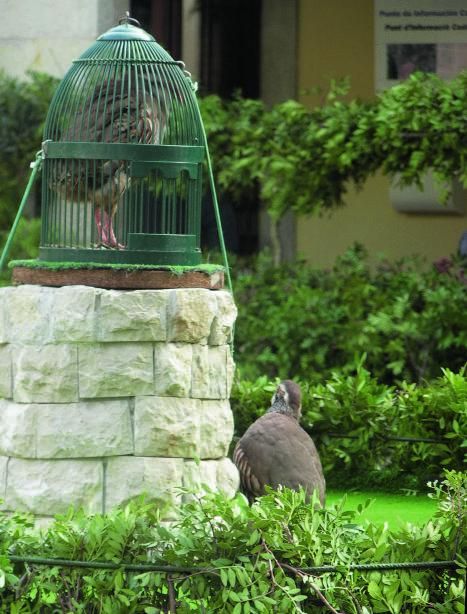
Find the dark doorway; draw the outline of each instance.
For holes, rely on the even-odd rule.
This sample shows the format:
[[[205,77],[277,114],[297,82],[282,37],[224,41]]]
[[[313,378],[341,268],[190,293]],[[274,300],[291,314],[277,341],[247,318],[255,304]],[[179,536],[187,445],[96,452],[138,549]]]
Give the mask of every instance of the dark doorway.
[[[181,32],[182,0],[131,0],[131,16],[139,21],[143,29],[152,34],[161,45],[177,60],[181,59]]]
[[[258,98],[260,93],[260,46],[261,0],[200,0],[201,12],[201,91],[211,93],[215,93],[227,99],[236,91],[240,91],[244,97]]]
[[[216,94],[224,98],[231,98],[238,91],[245,97],[258,98],[260,93],[260,41],[262,0],[199,0],[195,6],[200,13],[201,21],[200,44],[200,95]],[[241,198],[233,198],[227,194],[218,194],[225,241],[228,249],[242,255],[250,254],[258,250],[259,226],[259,200],[257,192],[253,190]],[[131,15],[138,20],[143,28],[155,36],[156,40],[176,59],[182,59],[182,0],[131,0]],[[210,195],[206,195],[203,204],[202,227],[202,243],[205,248],[216,250],[219,246],[216,224]]]
[[[200,90],[202,94],[216,94],[224,98],[230,98],[238,92],[245,97],[258,98],[260,94],[260,43],[261,21],[261,0],[200,0],[199,5],[201,9],[201,43]],[[221,214],[227,248],[241,255],[250,254],[258,250],[259,226],[259,199],[257,191],[253,190],[239,199],[233,199],[227,194],[219,194]],[[216,242],[215,221],[208,205],[203,216],[203,239],[208,246],[214,246]]]
[[[236,91],[240,91],[244,97],[258,98],[260,94],[260,54],[261,0],[198,0],[196,7],[201,13],[201,35],[200,48],[201,62],[200,89],[202,93],[214,93],[224,98],[231,97]],[[131,16],[139,21],[144,29],[154,35],[157,41],[176,59],[181,59],[182,41],[182,0],[131,0]]]

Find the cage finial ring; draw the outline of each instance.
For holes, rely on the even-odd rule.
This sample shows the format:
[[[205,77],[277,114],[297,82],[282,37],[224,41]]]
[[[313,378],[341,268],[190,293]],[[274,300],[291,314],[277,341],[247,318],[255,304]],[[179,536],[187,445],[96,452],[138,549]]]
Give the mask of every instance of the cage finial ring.
[[[130,17],[130,15],[129,11],[125,11],[125,16],[120,18],[119,20],[119,24],[125,23],[129,24],[130,23],[136,25],[136,26],[141,28],[141,25],[139,21],[135,19]]]

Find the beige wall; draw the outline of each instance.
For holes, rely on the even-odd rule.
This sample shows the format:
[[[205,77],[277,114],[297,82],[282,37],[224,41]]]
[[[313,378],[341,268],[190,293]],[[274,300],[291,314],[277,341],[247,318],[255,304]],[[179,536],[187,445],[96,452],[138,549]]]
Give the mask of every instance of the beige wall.
[[[61,78],[71,65],[72,61],[81,55],[95,40],[98,36],[116,24],[119,17],[123,16],[129,4],[129,0],[38,0],[0,0],[0,67],[12,76],[22,77],[27,70],[46,72]]]
[[[356,193],[350,185],[345,207],[334,212],[331,216],[300,219],[297,225],[297,252],[317,266],[328,266],[334,262],[335,258],[356,241],[365,244],[374,260],[379,252],[391,258],[417,253],[421,254],[431,261],[454,252],[461,234],[467,227],[467,216],[412,214],[399,213],[393,209],[389,199],[389,182],[387,178],[378,175],[368,180],[362,191]],[[301,101],[307,104],[315,104],[319,98],[302,93],[308,88],[316,86],[326,87],[331,78],[350,76],[352,85],[351,95],[366,98],[374,96],[374,69],[373,0],[300,0],[299,8],[298,55],[298,89]]]

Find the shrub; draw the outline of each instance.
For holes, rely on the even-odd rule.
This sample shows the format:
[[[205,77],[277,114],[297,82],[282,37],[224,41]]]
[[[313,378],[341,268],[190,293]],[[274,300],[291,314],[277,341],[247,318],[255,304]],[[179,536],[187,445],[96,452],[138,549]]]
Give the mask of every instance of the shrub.
[[[177,611],[253,613],[262,612],[324,612],[326,603],[336,610],[351,614],[385,612],[416,614],[429,606],[441,614],[462,612],[464,584],[460,572],[436,570],[350,571],[349,564],[452,560],[465,549],[466,476],[451,472],[442,483],[433,485],[433,495],[439,500],[439,510],[425,526],[408,525],[395,531],[369,523],[362,526],[355,524],[355,512],[343,511],[344,500],[328,509],[306,503],[303,492],[271,491],[249,508],[243,495],[228,501],[222,494],[196,498],[181,506],[179,520],[169,526],[162,526],[153,505],[135,503],[104,516],[88,516],[72,510],[60,518],[41,536],[30,532],[30,521],[21,515],[0,516],[0,592],[2,607],[13,613],[28,612],[146,613],[155,614],[176,604]],[[172,594],[168,593],[166,575],[162,572],[86,569],[13,563],[8,558],[12,555],[123,563],[169,565]],[[316,574],[303,569],[323,565],[339,566],[337,572]],[[173,567],[184,567],[179,574]]]
[[[403,379],[417,382],[439,376],[443,366],[456,371],[465,363],[467,340],[467,297],[464,274],[460,264],[454,261],[440,272],[435,266],[426,271],[416,258],[407,258],[395,263],[381,262],[374,274],[370,270],[367,254],[361,246],[356,246],[338,258],[332,270],[315,270],[301,261],[276,267],[265,255],[261,255],[250,270],[239,275],[235,283],[235,297],[240,310],[236,326],[236,358],[241,376],[251,380],[265,374],[269,377],[293,377],[314,382],[330,376],[332,371],[353,372],[362,354],[366,352],[366,367],[383,382],[391,384]]]
[[[302,382],[302,425],[317,443],[328,485],[344,487],[425,489],[427,481],[439,478],[443,469],[462,470],[467,459],[467,379],[463,368],[458,374],[445,369],[441,377],[423,386],[403,383],[398,388],[381,384],[360,364],[355,375],[333,374],[326,383],[313,384]],[[241,436],[248,426],[269,407],[271,395],[276,385],[264,377],[252,382],[240,381],[234,385],[232,401],[237,436]],[[404,438],[433,440],[433,442],[405,441]]]
[[[58,82],[58,80],[46,74],[35,72],[28,73],[28,79],[23,81],[7,75],[4,71],[0,71],[0,183],[2,190],[0,201],[0,230],[9,228],[16,212],[26,184],[27,175],[30,171],[29,164],[34,158],[37,151],[41,148],[42,130],[49,104]]]
[[[349,181],[361,186],[378,168],[390,176],[398,175],[404,184],[420,183],[427,171],[434,169],[436,178],[449,183],[454,176],[467,183],[465,166],[464,111],[467,94],[467,73],[462,73],[448,83],[435,75],[416,73],[400,84],[380,93],[373,101],[345,100],[349,84],[332,82],[321,106],[311,109],[291,99],[268,109],[261,101],[238,98],[224,102],[216,96],[209,96],[199,101],[216,167],[220,188],[239,199],[255,188],[272,216],[276,220],[290,210],[302,215],[342,206]],[[0,76],[0,180],[3,190],[3,201],[0,207],[0,227],[9,222],[22,189],[29,162],[40,146],[42,126],[57,80],[45,74],[30,73],[28,81],[21,81],[2,72]]]
[[[371,101],[347,100],[348,82],[332,83],[322,105],[309,109],[297,101],[289,100],[268,108],[260,101],[237,98],[227,103],[212,96],[201,101],[201,109],[210,141],[221,187],[238,195],[247,192],[257,184],[262,199],[272,217],[278,219],[290,210],[300,214],[313,214],[326,209],[331,210],[343,204],[349,181],[360,187],[378,169],[390,176],[398,175],[402,185],[420,184],[428,170],[434,170],[435,177],[448,186],[454,176],[467,184],[467,173],[464,161],[466,153],[464,112],[467,96],[467,73],[463,72],[449,82],[434,74],[416,73],[403,82],[380,93]]]
[[[9,259],[31,259],[37,257],[39,248],[40,228],[40,219],[32,219],[22,218],[18,225],[10,253]],[[11,279],[11,271],[5,270],[0,272],[0,286],[9,284]],[[8,232],[0,232],[0,253],[1,255],[7,239]]]

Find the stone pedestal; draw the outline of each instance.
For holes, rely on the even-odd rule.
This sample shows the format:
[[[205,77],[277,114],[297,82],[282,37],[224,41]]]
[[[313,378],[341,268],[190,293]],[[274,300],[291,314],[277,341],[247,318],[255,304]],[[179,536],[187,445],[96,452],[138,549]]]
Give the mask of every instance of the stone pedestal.
[[[239,484],[236,468],[226,456],[233,432],[233,419],[228,401],[234,368],[229,345],[237,310],[229,292],[197,289],[117,291],[81,286],[56,288],[28,285],[0,289],[0,497],[3,509],[28,511],[42,517],[65,512],[70,505],[81,506],[91,512],[104,512],[144,492],[164,508],[166,518],[172,518],[182,497],[176,488],[180,486],[200,490],[204,484],[232,495]]]

